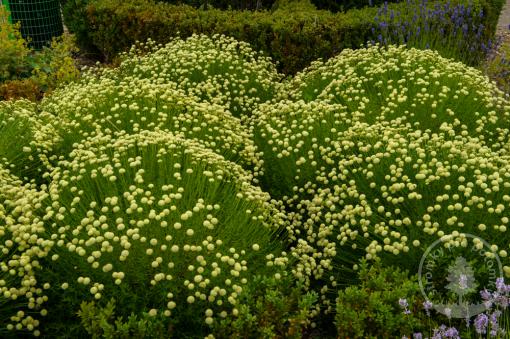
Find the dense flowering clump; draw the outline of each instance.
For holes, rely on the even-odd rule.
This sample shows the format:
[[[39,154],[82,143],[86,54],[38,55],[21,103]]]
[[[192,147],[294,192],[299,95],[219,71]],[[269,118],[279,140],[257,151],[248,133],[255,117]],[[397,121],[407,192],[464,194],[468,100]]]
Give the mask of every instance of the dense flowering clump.
[[[282,226],[280,213],[273,205],[268,194],[250,184],[252,174],[196,142],[169,133],[145,132],[113,138],[109,135],[97,136],[76,145],[68,160],[61,160],[48,176],[52,180],[48,190],[49,195],[41,209],[48,238],[55,242],[51,252],[52,264],[47,264],[42,277],[53,286],[51,300],[56,303],[78,295],[72,306],[78,308],[81,301],[99,300],[104,296],[115,299],[124,315],[143,311],[168,317],[170,322],[182,321],[195,324],[191,330],[212,324],[216,318],[237,314],[237,297],[254,274],[277,273],[277,267],[285,265],[286,259],[279,257],[278,246],[272,239]]]
[[[444,122],[453,124],[456,131],[463,131],[486,141],[495,148],[499,148],[507,136],[510,117],[510,105],[500,90],[485,76],[478,70],[442,57],[436,51],[426,50],[408,49],[404,46],[390,46],[384,48],[372,47],[356,50],[344,50],[336,57],[324,62],[316,62],[289,82],[282,94],[294,100],[299,99],[310,101],[319,99],[331,103],[338,103],[346,106],[353,119],[370,123],[377,122],[387,122],[397,119],[410,124],[417,129],[430,129],[435,133]]]
[[[228,108],[234,116],[250,115],[259,103],[273,99],[280,77],[270,59],[255,51],[248,44],[223,35],[214,35],[210,37],[203,35],[193,35],[185,40],[179,39],[174,39],[163,47],[149,40],[145,45],[135,47],[125,55],[119,69],[120,74],[134,77],[151,79],[153,83],[163,83],[174,82],[189,95],[195,96],[208,102],[221,104]]]
[[[342,152],[333,145],[346,129],[356,123],[381,124],[385,126],[404,126],[411,129],[439,133],[446,123],[458,137],[470,136],[502,154],[508,154],[508,146],[510,126],[510,104],[493,84],[477,70],[441,57],[434,52],[390,46],[386,49],[374,46],[365,49],[344,51],[338,56],[326,62],[317,62],[285,84],[280,101],[260,105],[250,122],[255,142],[263,155],[265,175],[263,179],[264,187],[277,198],[296,200],[307,197],[315,191],[319,184],[315,178],[326,175],[335,164],[331,159],[330,152]]]
[[[32,332],[35,336],[39,335],[39,318],[47,314],[47,310],[43,307],[47,299],[46,290],[50,285],[38,284],[37,273],[41,267],[40,260],[46,256],[54,241],[44,238],[44,222],[35,214],[35,210],[41,207],[41,202],[48,195],[38,190],[33,185],[24,183],[4,169],[0,167],[0,316],[0,336],[7,335],[6,331],[15,330]]]
[[[330,168],[332,164],[327,154],[331,149],[329,145],[336,140],[338,135],[355,120],[350,114],[345,107],[339,104],[329,104],[319,100],[310,102],[284,100],[273,104],[262,104],[251,120],[251,126],[255,142],[263,152],[263,156],[265,167],[265,174],[262,179],[263,188],[270,192],[274,198],[298,201],[307,196],[313,195],[317,188],[316,177],[320,175],[326,168]]]
[[[439,134],[402,127],[390,127],[380,124],[358,123],[345,131],[332,142],[327,154],[332,166],[315,178],[320,186],[315,192],[315,197],[293,204],[294,223],[289,227],[290,238],[294,240],[292,255],[300,261],[294,272],[297,277],[305,280],[311,277],[328,279],[334,285],[343,268],[352,267],[358,257],[364,256],[370,260],[378,260],[416,269],[420,260],[412,253],[421,255],[426,247],[436,240],[441,239],[446,247],[466,246],[472,240],[465,237],[464,233],[474,234],[491,243],[490,251],[475,239],[474,246],[485,251],[488,256],[498,254],[503,263],[505,273],[510,275],[507,228],[509,223],[508,212],[510,205],[510,159],[497,154],[476,139],[455,134],[453,127],[444,123]]]
[[[69,86],[43,101],[39,109],[47,114],[51,114],[54,118],[51,124],[59,137],[58,141],[52,143],[51,152],[58,156],[66,156],[73,148],[73,144],[97,134],[137,133],[144,130],[180,132],[186,138],[200,140],[204,145],[231,160],[253,170],[257,174],[261,166],[258,155],[249,134],[241,125],[240,121],[221,105],[210,103],[202,103],[176,89],[174,84],[156,84],[147,79],[125,78],[119,81],[112,76],[112,72],[105,71],[101,77],[97,78],[91,74],[83,82]]]
[[[37,116],[35,106],[32,102],[21,100],[14,102],[6,101],[0,102],[0,166],[26,181],[30,181],[36,178],[44,169],[40,162],[39,155],[45,151],[45,144],[36,142],[38,135],[50,129],[50,127],[44,125],[45,120],[43,116]],[[47,141],[51,142],[50,133],[45,133]]]

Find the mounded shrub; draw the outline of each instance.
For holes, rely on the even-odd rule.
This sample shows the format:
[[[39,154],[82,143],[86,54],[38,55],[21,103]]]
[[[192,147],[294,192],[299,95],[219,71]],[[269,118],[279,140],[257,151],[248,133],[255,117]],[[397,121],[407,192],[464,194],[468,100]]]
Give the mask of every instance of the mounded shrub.
[[[510,200],[510,162],[481,144],[479,140],[456,134],[452,126],[444,124],[440,132],[434,133],[411,129],[358,123],[337,137],[329,153],[332,165],[318,180],[322,185],[313,198],[294,204],[293,222],[288,231],[295,244],[290,253],[300,261],[295,271],[296,276],[306,281],[310,277],[324,281],[324,289],[332,288],[355,268],[359,258],[380,261],[385,265],[395,265],[417,271],[420,258],[428,246],[439,239],[452,251],[473,246],[489,257],[500,256],[505,274],[510,274],[507,255],[507,229],[509,220],[506,215]],[[465,233],[475,235],[489,242],[490,248],[485,247],[480,239],[466,238]],[[478,255],[471,264],[476,268],[481,259]],[[464,250],[464,256],[472,252]]]
[[[114,136],[126,133],[131,134],[146,130],[153,131],[169,131],[200,142],[205,146],[252,171],[258,176],[262,170],[262,164],[255,146],[248,133],[237,118],[233,117],[223,106],[211,103],[201,103],[177,89],[171,84],[157,85],[145,79],[126,78],[118,81],[102,76],[99,81],[69,86],[64,90],[43,101],[40,108],[53,117],[50,123],[58,137],[47,143],[50,156],[50,167],[54,166],[56,160],[62,157],[67,157],[74,148],[74,144],[94,135],[108,134]]]
[[[271,100],[277,90],[280,77],[270,59],[253,50],[249,44],[221,35],[214,35],[210,37],[203,35],[194,35],[184,40],[180,39],[174,39],[163,47],[157,45],[151,41],[144,45],[132,48],[130,52],[121,56],[122,61],[119,67],[119,78],[126,77],[132,78],[147,79],[156,84],[174,83],[188,95],[199,98],[200,100],[225,106],[235,117],[249,116],[259,103]]]
[[[477,70],[441,57],[433,51],[424,51],[391,46],[386,49],[373,46],[366,49],[344,51],[338,56],[326,62],[317,62],[288,82],[281,91],[283,100],[277,103],[262,105],[252,121],[254,140],[264,155],[266,189],[277,197],[286,196],[297,200],[317,190],[320,178],[327,182],[326,177],[329,171],[337,165],[331,157],[331,153],[341,154],[338,144],[345,130],[356,122],[375,123],[391,126],[405,125],[428,133],[440,133],[447,123],[457,135],[475,137],[482,143],[497,151],[505,153],[503,145],[507,142],[510,123],[510,105],[500,90]]]
[[[171,335],[170,325],[177,335],[206,335],[214,322],[238,312],[237,297],[256,273],[280,276],[279,267],[286,265],[286,259],[278,257],[280,245],[273,241],[284,222],[267,194],[250,184],[251,174],[196,142],[165,132],[142,132],[137,134],[112,137],[98,135],[76,146],[69,160],[61,160],[48,176],[51,181],[44,199],[33,206],[34,223],[43,227],[44,252],[41,256],[35,278],[31,277],[31,284],[44,289],[44,305],[37,305],[34,310],[47,309],[47,318],[41,321],[41,331],[48,329],[53,333],[67,330],[54,327],[63,322],[71,329],[76,319],[69,311],[77,312],[82,302],[93,301],[103,307],[111,297],[116,301],[119,316],[125,317],[144,312],[161,320]],[[24,197],[9,203],[13,212],[24,211],[23,205],[36,198],[27,192]],[[33,230],[25,228],[18,235],[23,238]],[[38,242],[27,245],[27,251],[35,251]],[[11,322],[17,327],[18,317]],[[7,225],[9,231],[15,226]],[[10,290],[8,285],[1,290]]]
[[[325,298],[326,310],[331,311],[330,298],[338,283],[351,276],[360,258],[403,267],[416,271],[421,254],[435,240],[442,239],[446,246],[459,249],[468,246],[483,247],[481,242],[464,237],[464,233],[475,234],[488,241],[492,250],[484,249],[490,255],[498,254],[502,258],[505,273],[509,274],[506,233],[508,219],[505,212],[510,202],[510,164],[506,148],[509,138],[509,103],[491,82],[473,69],[443,58],[434,52],[392,47],[381,49],[375,47],[345,52],[326,63],[318,62],[285,84],[281,102],[262,104],[252,120],[254,139],[263,155],[265,175],[261,179],[262,186],[275,197],[283,200],[292,223],[288,228],[292,248],[290,253],[298,262],[293,273],[312,288],[320,288]]]

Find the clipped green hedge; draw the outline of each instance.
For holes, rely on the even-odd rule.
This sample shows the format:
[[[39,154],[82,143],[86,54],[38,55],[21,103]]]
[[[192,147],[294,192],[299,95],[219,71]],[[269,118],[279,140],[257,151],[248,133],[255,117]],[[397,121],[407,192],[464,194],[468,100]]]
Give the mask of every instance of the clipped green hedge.
[[[371,28],[377,9],[373,8],[351,11],[347,14],[335,14],[325,11],[317,11],[307,6],[299,7],[284,7],[273,12],[265,11],[252,12],[248,11],[197,10],[189,6],[178,6],[145,0],[107,0],[90,2],[86,10],[86,17],[90,40],[105,56],[108,61],[118,53],[126,50],[136,41],[146,41],[149,37],[158,42],[165,43],[175,36],[186,37],[196,33],[212,34],[217,33],[227,35],[251,44],[253,48],[264,52],[278,63],[278,70],[286,74],[294,74],[318,58],[328,58],[347,48],[356,48],[372,38]]]
[[[162,2],[180,5],[184,4],[192,6],[196,8],[207,8],[211,7],[219,9],[251,10],[270,9],[274,4],[277,0],[157,0]]]
[[[120,52],[128,50],[137,41],[146,41],[149,37],[160,43],[167,43],[172,37],[179,36],[185,38],[195,33],[212,34],[223,34],[251,44],[254,49],[262,51],[272,58],[278,65],[278,70],[286,74],[293,74],[301,70],[318,58],[327,59],[347,48],[357,48],[371,40],[376,40],[378,32],[373,30],[378,10],[375,6],[361,9],[352,9],[345,13],[334,13],[327,11],[318,10],[308,1],[292,1],[285,5],[277,4],[278,9],[271,11],[242,11],[211,9],[201,10],[185,5],[174,5],[150,0],[65,0],[64,11],[67,15],[68,27],[75,28],[79,40],[93,44],[107,60],[111,60]],[[489,29],[498,21],[493,18],[499,14],[501,0],[474,0],[489,13],[485,20]],[[405,12],[406,2],[388,4],[388,10]]]

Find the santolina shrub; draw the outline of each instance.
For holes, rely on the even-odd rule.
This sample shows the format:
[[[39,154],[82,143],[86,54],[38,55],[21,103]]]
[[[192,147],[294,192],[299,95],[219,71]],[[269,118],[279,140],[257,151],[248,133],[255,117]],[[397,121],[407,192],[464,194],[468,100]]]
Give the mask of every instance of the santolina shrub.
[[[508,129],[510,118],[510,105],[501,91],[477,70],[441,57],[438,53],[392,46],[385,48],[374,46],[365,49],[344,51],[338,56],[326,62],[317,62],[285,84],[280,93],[282,100],[273,104],[261,105],[252,122],[255,141],[264,155],[266,188],[278,197],[285,195],[299,199],[307,191],[316,189],[318,176],[325,176],[335,165],[330,154],[335,150],[334,145],[345,130],[357,122],[378,123],[389,126],[404,125],[423,132],[438,133],[447,123],[458,136],[472,136],[496,151],[505,152],[503,145],[508,142]]]
[[[93,78],[86,82],[72,85],[43,101],[40,107],[48,115],[54,118],[48,122],[55,132],[51,134],[43,135],[39,138],[51,137],[53,141],[47,143],[53,157],[49,160],[53,164],[58,157],[67,156],[76,143],[98,134],[109,134],[113,136],[124,133],[137,133],[144,130],[169,131],[181,134],[190,139],[200,140],[203,144],[225,157],[258,173],[261,169],[261,161],[252,140],[237,118],[233,117],[225,107],[214,103],[203,103],[175,88],[176,84],[171,83],[157,84],[145,79],[139,79],[128,77],[117,80],[113,77],[104,74],[98,79]]]
[[[507,227],[510,198],[510,165],[508,129],[509,102],[479,73],[429,51],[393,47],[346,51],[330,62],[319,62],[303,73],[283,84],[263,59],[256,59],[246,46],[225,38],[212,39],[196,36],[184,41],[176,39],[159,51],[152,43],[135,48],[124,57],[119,68],[88,72],[80,82],[59,90],[39,104],[15,102],[0,106],[6,119],[0,134],[10,147],[0,147],[0,251],[0,336],[61,334],[72,338],[89,335],[135,336],[151,331],[169,336],[295,336],[316,334],[314,325],[333,320],[331,315],[311,320],[321,312],[332,313],[359,292],[352,289],[339,294],[340,285],[355,280],[359,259],[413,269],[427,246],[440,238],[444,247],[461,252],[471,245],[487,257],[500,256],[505,274],[509,274]],[[373,310],[390,320],[394,329],[410,330],[407,324],[387,314],[385,306]],[[338,333],[349,332],[338,316]],[[10,141],[18,134],[24,138],[21,146]],[[208,58],[208,53],[228,60],[219,62]],[[388,303],[397,297],[390,287]],[[243,119],[232,116],[234,106]],[[182,55],[196,62],[179,61]]]
[[[300,260],[295,271],[296,276],[306,281],[309,276],[324,281],[323,293],[345,278],[346,274],[356,268],[356,260],[360,257],[417,270],[420,256],[433,241],[440,239],[444,247],[454,250],[474,247],[490,258],[499,255],[506,275],[510,273],[507,256],[508,244],[505,236],[509,220],[504,212],[509,208],[510,196],[510,166],[507,158],[501,157],[480,144],[478,140],[456,135],[451,127],[445,124],[441,133],[430,133],[414,130],[392,128],[380,125],[358,124],[343,133],[342,137],[337,139],[329,155],[335,166],[316,179],[326,188],[317,189],[315,197],[295,204],[294,222],[288,231],[295,243],[291,251],[292,255]],[[489,247],[485,247],[479,238],[467,238],[463,233],[474,234],[489,242]]]
[[[145,78],[150,79],[152,83],[160,84],[170,82],[174,83],[187,94],[207,102],[220,104],[226,106],[234,116],[251,115],[252,110],[260,103],[272,99],[281,77],[270,59],[255,51],[246,43],[221,35],[216,34],[211,37],[203,35],[194,35],[184,40],[180,39],[174,39],[164,46],[158,45],[151,40],[146,43],[131,49],[128,53],[121,55],[122,62],[119,67],[120,74],[135,78]]]
[[[48,175],[51,181],[44,199],[37,204],[36,219],[42,229],[46,252],[41,257],[43,262],[36,278],[31,276],[32,285],[53,287],[47,292],[49,312],[65,305],[76,311],[82,301],[101,299],[103,295],[114,298],[121,307],[121,316],[145,311],[152,315],[161,314],[168,318],[168,323],[193,325],[190,332],[203,327],[204,335],[215,320],[237,313],[236,299],[253,274],[267,273],[280,275],[278,267],[286,264],[286,259],[277,257],[279,245],[272,242],[273,236],[282,225],[281,217],[269,200],[269,195],[250,184],[251,174],[196,142],[162,132],[142,132],[138,134],[119,136],[114,139],[107,135],[97,136],[76,146],[69,160],[62,160]],[[25,191],[24,198],[11,202],[13,211],[33,208],[22,206],[36,197]],[[23,228],[20,238],[35,230]],[[49,321],[59,318],[59,314],[48,314]],[[1,263],[9,268],[16,264],[11,261]],[[12,326],[18,326],[18,318],[11,318]],[[5,285],[1,290],[8,291],[13,286]],[[18,297],[23,297],[25,291],[18,291]],[[7,225],[7,231],[14,229],[14,225]],[[27,250],[35,250],[31,242]]]
[[[15,102],[4,101],[0,102],[0,163],[2,167],[26,182],[32,181],[40,178],[44,170],[40,156],[46,152],[49,145],[53,142],[52,137],[51,126],[47,125],[48,119],[44,114],[38,115],[35,104],[26,100],[20,100]]]

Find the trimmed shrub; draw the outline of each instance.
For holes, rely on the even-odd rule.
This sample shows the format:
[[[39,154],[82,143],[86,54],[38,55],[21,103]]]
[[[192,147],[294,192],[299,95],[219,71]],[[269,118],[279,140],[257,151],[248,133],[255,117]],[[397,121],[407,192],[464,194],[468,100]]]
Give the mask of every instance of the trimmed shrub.
[[[388,1],[384,0],[327,0],[310,0],[318,9],[322,10],[326,10],[334,12],[341,12],[346,11],[353,8],[361,8],[371,6],[369,7],[375,6],[379,6],[387,2],[399,2],[403,0],[392,0]]]
[[[441,57],[435,52],[398,47],[378,48],[374,46],[366,49],[344,51],[338,56],[325,62],[317,62],[285,84],[281,91],[283,100],[274,104],[269,103],[260,106],[252,121],[255,142],[264,155],[265,173],[262,186],[275,197],[298,201],[303,198],[313,196],[317,189],[328,185],[328,174],[336,165],[333,155],[340,156],[342,152],[338,143],[345,130],[357,122],[376,123],[391,126],[403,125],[429,133],[441,133],[446,126],[458,135],[476,137],[480,142],[499,152],[506,152],[502,146],[507,142],[510,123],[510,105],[500,90],[477,70]]]
[[[274,96],[279,84],[280,77],[270,59],[253,50],[247,43],[239,42],[232,38],[220,35],[213,35],[209,37],[202,35],[193,35],[185,40],[174,39],[162,48],[150,40],[146,45],[142,45],[121,56],[122,61],[119,67],[119,78],[126,77],[137,79],[148,79],[155,84],[174,83],[188,95],[210,103],[224,105],[235,117],[250,116],[259,103],[271,100]]]
[[[286,74],[293,74],[301,70],[318,58],[327,59],[347,48],[358,48],[370,41],[376,41],[381,29],[377,25],[378,8],[370,7],[335,14],[328,11],[315,10],[313,5],[305,1],[298,1],[280,4],[273,12],[264,11],[254,12],[210,9],[203,11],[184,5],[180,6],[162,3],[156,3],[149,0],[137,1],[106,0],[108,1],[91,1],[84,10],[87,14],[77,17],[68,14],[68,21],[76,21],[71,27],[76,26],[86,41],[91,41],[109,61],[121,52],[126,51],[137,41],[146,41],[149,37],[160,43],[166,43],[174,36],[187,37],[197,33],[210,34],[223,34],[251,44],[254,50],[262,51],[277,62],[278,70]],[[490,39],[495,29],[496,18],[501,10],[501,0],[487,2],[480,0],[475,3],[475,8],[483,8],[486,15],[482,21]],[[406,13],[410,16],[401,19],[411,21],[413,14],[407,12],[408,2],[403,2],[384,6],[388,13]],[[426,9],[433,9],[435,2],[425,2]],[[461,53],[460,57],[470,57]]]
[[[40,264],[30,286],[45,287],[43,305],[37,304],[35,310],[48,309],[48,315],[39,327],[52,329],[52,333],[66,330],[54,326],[72,326],[77,320],[67,310],[77,311],[83,301],[96,301],[102,308],[102,295],[115,299],[121,317],[143,313],[164,318],[166,329],[175,328],[177,335],[207,335],[210,325],[230,314],[238,314],[237,298],[255,274],[274,274],[279,272],[279,266],[286,264],[286,259],[277,257],[279,245],[272,240],[281,227],[280,214],[269,200],[269,195],[250,184],[251,174],[194,141],[161,132],[144,132],[139,134],[120,136],[114,139],[109,136],[97,136],[75,147],[70,160],[62,160],[48,175],[52,182],[43,201],[37,200],[30,218],[25,219],[42,227],[46,251],[39,258]],[[12,217],[24,211],[22,206],[37,197],[25,191],[25,196],[8,202]],[[20,239],[34,230],[25,227],[19,230]],[[38,242],[26,244],[27,251],[35,251]],[[7,285],[0,287],[2,293],[12,287]],[[13,266],[12,262],[2,261],[2,265]],[[17,225],[6,225],[9,232]],[[10,320],[17,327],[18,317]]]
[[[159,0],[159,1],[168,3],[172,4],[181,5],[183,4],[192,6],[196,8],[204,8],[202,9],[214,8],[226,10],[228,9],[239,10],[252,10],[271,9],[273,5],[278,2],[275,0]]]
[[[210,10],[205,11],[197,10],[187,6],[180,6],[142,1],[125,1],[109,0],[90,3],[87,8],[87,23],[90,39],[109,60],[120,52],[125,51],[137,41],[146,41],[149,37],[160,43],[166,43],[174,36],[187,37],[195,33],[212,34],[223,34],[250,43],[253,49],[262,51],[277,62],[279,70],[286,74],[292,74],[302,69],[312,61],[318,58],[329,58],[345,48],[356,48],[374,38],[371,32],[371,25],[377,9],[355,10],[346,14],[335,15],[325,11],[310,12],[309,7],[300,8],[300,4],[284,7],[272,13],[263,11],[259,12]]]

